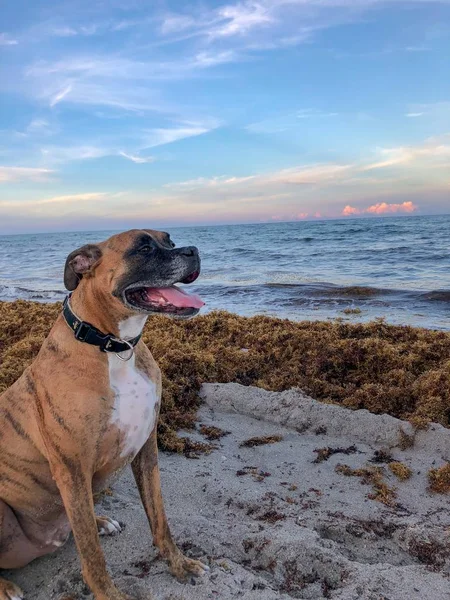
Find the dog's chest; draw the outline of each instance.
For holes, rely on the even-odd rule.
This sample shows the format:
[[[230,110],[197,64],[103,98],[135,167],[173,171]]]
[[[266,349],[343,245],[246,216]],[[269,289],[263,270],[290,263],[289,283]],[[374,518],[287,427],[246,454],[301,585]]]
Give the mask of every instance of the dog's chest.
[[[114,402],[111,423],[120,431],[120,457],[125,458],[134,457],[145,443],[156,424],[156,411],[158,402],[156,386],[144,373],[136,368],[134,355],[130,361],[123,362],[114,355],[108,356],[109,366],[110,386],[114,395]]]

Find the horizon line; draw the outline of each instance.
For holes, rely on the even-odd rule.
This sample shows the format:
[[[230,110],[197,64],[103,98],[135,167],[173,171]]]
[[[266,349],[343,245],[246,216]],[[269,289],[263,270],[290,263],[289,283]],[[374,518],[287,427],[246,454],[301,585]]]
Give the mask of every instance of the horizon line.
[[[204,227],[247,226],[274,225],[279,224],[304,223],[315,223],[335,221],[354,221],[384,219],[393,219],[397,218],[402,219],[411,218],[434,217],[449,217],[450,213],[426,213],[422,214],[395,214],[371,215],[365,214],[359,215],[327,217],[291,220],[270,220],[258,222],[243,222],[221,223],[206,224],[184,225],[160,225],[165,229],[192,229]],[[70,231],[66,230],[44,231],[36,231],[9,233],[4,233],[0,232],[0,237],[10,237],[24,235],[39,235],[70,234],[113,232],[119,232],[125,230],[112,228],[106,228],[102,229],[83,229]],[[128,229],[139,229],[139,227],[131,227]]]

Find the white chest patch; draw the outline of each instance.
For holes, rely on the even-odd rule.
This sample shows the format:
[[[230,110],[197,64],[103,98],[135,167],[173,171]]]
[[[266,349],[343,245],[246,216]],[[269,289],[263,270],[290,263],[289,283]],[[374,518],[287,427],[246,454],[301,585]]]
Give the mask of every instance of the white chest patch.
[[[115,399],[111,423],[120,429],[123,435],[123,446],[121,452],[122,457],[134,457],[143,446],[156,425],[156,409],[158,400],[156,386],[147,376],[136,368],[134,355],[128,362],[121,361],[114,353],[108,356],[109,367],[110,385],[115,395]],[[125,337],[122,332],[132,327],[120,327],[121,336]]]

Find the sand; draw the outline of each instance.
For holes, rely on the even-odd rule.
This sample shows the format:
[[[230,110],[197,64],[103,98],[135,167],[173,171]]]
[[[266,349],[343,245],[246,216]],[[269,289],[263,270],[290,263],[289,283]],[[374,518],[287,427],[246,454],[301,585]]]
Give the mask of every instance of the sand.
[[[152,545],[148,527],[130,471],[126,471],[114,486],[112,495],[102,498],[96,512],[115,518],[125,526],[122,533],[102,540],[108,564],[118,586],[137,598],[152,598],[156,600],[265,600],[290,598],[352,600],[447,600],[450,596],[450,518],[448,497],[427,491],[427,471],[450,459],[450,431],[436,424],[416,435],[413,447],[402,451],[398,446],[406,438],[399,433],[401,426],[407,434],[414,434],[410,425],[387,415],[380,416],[316,402],[298,391],[272,392],[236,384],[206,384],[201,391],[204,402],[199,411],[199,422],[231,432],[215,443],[217,447],[210,455],[191,460],[181,455],[160,453],[164,497],[173,534],[186,553],[208,562],[212,570],[206,577],[183,585],[173,580]],[[23,587],[29,600],[48,600],[72,593],[74,598],[92,598],[81,579],[77,557],[72,538],[63,549],[7,576]],[[410,479],[400,482],[383,463],[383,480],[397,492],[390,507],[368,497],[374,490],[359,477],[347,477],[335,470],[339,463],[354,469],[366,467],[379,450],[389,451],[394,459],[407,465],[413,473]],[[253,447],[240,447],[242,442],[256,436],[282,436],[281,442]],[[322,462],[314,462],[318,455],[315,450],[328,447],[349,452],[333,454]],[[192,437],[204,441],[198,433]]]

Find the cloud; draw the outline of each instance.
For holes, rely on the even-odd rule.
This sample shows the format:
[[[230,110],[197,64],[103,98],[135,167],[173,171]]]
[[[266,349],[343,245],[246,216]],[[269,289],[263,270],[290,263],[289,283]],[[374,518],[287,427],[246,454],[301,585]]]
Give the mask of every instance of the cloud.
[[[442,102],[415,104],[410,104],[408,107],[407,117],[413,117],[426,116],[435,120],[441,120],[446,126],[450,121],[450,101],[440,101]]]
[[[48,129],[49,125],[49,122],[45,119],[37,118],[33,118],[35,119],[32,119],[27,127],[27,132],[30,133],[41,132]]]
[[[216,50],[208,49],[173,60],[140,60],[112,54],[102,55],[81,55],[77,54],[53,61],[36,61],[25,70],[24,90],[52,108],[61,103],[102,106],[136,112],[151,111],[158,113],[176,115],[186,111],[163,97],[159,89],[163,82],[184,80],[204,76],[210,69],[240,59],[234,50]]]
[[[430,51],[430,48],[425,46],[410,46],[406,47],[406,49],[407,52],[426,52]]]
[[[148,157],[142,157],[126,153],[127,152],[120,151],[119,154],[123,157],[128,159],[135,163],[140,164],[151,163],[155,161],[155,158],[150,156]]]
[[[8,34],[4,33],[0,33],[0,46],[13,46],[18,44],[18,41],[9,37]]]
[[[202,177],[185,181],[165,184],[164,187],[171,188],[189,189],[201,187],[215,187],[223,185],[227,186],[232,185],[236,185],[251,181],[256,177],[254,176],[237,177],[221,176],[216,176],[211,178],[204,178]]]
[[[245,129],[251,133],[260,134],[268,134],[286,132],[290,132],[294,129],[305,127],[305,120],[312,121],[337,117],[339,113],[332,111],[326,111],[315,108],[306,108],[284,114],[278,115],[268,119],[246,125]]]
[[[376,152],[383,159],[374,163],[367,164],[360,169],[363,171],[367,171],[392,167],[400,165],[406,165],[421,159],[424,163],[439,159],[447,160],[450,159],[450,135],[445,135],[438,139],[434,138],[430,138],[421,145],[389,148],[381,148]]]
[[[117,153],[116,151],[106,147],[92,146],[87,145],[73,146],[66,145],[68,146],[47,146],[41,148],[41,154],[47,162],[56,164],[66,162],[83,160],[101,158],[105,156],[109,156]]]
[[[69,84],[55,94],[50,100],[50,106],[53,107],[64,99],[72,90],[72,84]]]
[[[59,204],[63,205],[71,203],[86,202],[102,200],[107,199],[108,194],[104,192],[92,192],[86,193],[64,195],[41,199],[21,202],[7,201],[0,201],[0,208],[11,207],[18,208],[16,209],[38,207],[46,205],[50,205]]]
[[[191,63],[192,67],[207,68],[236,61],[238,58],[238,54],[233,50],[228,50],[215,53],[207,52],[201,52],[196,55]]]
[[[208,133],[217,127],[218,123],[212,123],[209,125],[195,125],[182,127],[162,128],[156,128],[145,132],[144,137],[144,146],[149,148],[172,143],[187,138],[199,136]]]
[[[53,173],[51,169],[38,168],[16,167],[6,166],[0,166],[0,183],[17,182],[29,180],[29,181],[40,182],[47,181]]]
[[[224,37],[240,35],[241,36],[246,34],[256,27],[266,26],[274,22],[273,8],[269,5],[264,6],[262,3],[252,2],[244,2],[219,8],[217,12],[219,23],[211,28],[207,35],[211,38]]]
[[[353,168],[350,164],[345,165],[335,164],[320,164],[316,165],[311,165],[301,166],[290,169],[284,169],[268,176],[266,182],[300,185],[298,184],[308,185],[321,184],[333,182],[340,180],[350,173]]]
[[[380,202],[365,208],[359,208],[348,205],[342,210],[342,216],[351,216],[367,214],[372,214],[377,215],[397,213],[412,213],[418,210],[418,207],[411,201],[406,201],[402,203],[392,203]]]
[[[408,213],[415,212],[418,208],[413,202],[409,201],[399,204],[391,204],[384,202],[378,203],[374,205],[368,207],[364,212],[371,214],[382,214],[404,212]]]
[[[346,206],[345,206],[342,212],[342,216],[346,216],[357,215],[361,214],[361,210],[358,208],[348,205]]]

